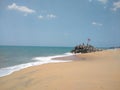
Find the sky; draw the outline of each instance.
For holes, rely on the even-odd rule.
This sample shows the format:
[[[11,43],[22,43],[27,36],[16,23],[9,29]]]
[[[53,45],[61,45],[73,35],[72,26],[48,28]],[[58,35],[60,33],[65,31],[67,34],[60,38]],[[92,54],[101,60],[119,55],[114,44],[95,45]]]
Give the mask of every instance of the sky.
[[[87,43],[88,38],[91,39],[89,43],[97,47],[103,47],[120,46],[120,0],[0,0],[0,45],[12,45],[39,46],[74,46],[83,43]]]

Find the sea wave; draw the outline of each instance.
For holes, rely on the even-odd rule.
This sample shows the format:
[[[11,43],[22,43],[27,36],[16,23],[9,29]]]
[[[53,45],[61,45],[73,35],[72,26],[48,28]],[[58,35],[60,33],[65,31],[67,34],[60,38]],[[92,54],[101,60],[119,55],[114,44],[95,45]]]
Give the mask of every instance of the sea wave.
[[[0,77],[1,77],[12,74],[13,72],[18,71],[22,69],[28,68],[28,67],[40,65],[50,63],[54,63],[65,62],[69,62],[69,60],[65,61],[66,60],[52,60],[52,58],[63,57],[72,55],[72,53],[66,53],[62,55],[51,56],[43,57],[36,57],[32,58],[32,60],[36,60],[37,61],[33,62],[22,64],[9,67],[3,68],[0,69]]]
[[[34,60],[43,61],[43,62],[51,60],[52,62],[52,58],[62,57],[69,56],[73,55],[74,54],[67,52],[69,53],[66,53],[62,55],[49,56],[43,57],[36,57],[31,60]],[[61,61],[61,60],[60,59],[60,61]]]

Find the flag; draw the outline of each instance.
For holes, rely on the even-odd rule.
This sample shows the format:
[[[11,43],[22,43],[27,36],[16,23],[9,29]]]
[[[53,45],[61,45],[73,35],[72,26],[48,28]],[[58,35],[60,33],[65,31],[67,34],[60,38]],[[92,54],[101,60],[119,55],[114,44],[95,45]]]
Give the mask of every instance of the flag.
[[[89,39],[88,37],[88,42],[91,41],[90,37]]]

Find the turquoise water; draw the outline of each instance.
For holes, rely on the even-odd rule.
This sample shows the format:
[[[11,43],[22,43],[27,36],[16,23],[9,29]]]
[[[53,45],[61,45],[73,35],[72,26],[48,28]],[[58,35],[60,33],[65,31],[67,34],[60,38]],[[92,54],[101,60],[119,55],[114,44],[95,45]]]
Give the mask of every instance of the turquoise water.
[[[72,47],[47,47],[31,46],[0,46],[0,77],[11,74],[12,73],[15,71],[22,70],[20,69],[26,68],[32,66],[48,63],[61,62],[63,61],[61,61],[52,60],[50,59],[54,57],[65,56],[70,55],[70,53],[69,53],[72,49]]]
[[[69,47],[41,47],[35,46],[37,47],[33,46],[0,46],[0,68],[11,66],[21,64],[30,62],[34,62],[35,60],[32,59],[36,57],[42,57],[49,56],[60,55],[68,52],[73,48]]]

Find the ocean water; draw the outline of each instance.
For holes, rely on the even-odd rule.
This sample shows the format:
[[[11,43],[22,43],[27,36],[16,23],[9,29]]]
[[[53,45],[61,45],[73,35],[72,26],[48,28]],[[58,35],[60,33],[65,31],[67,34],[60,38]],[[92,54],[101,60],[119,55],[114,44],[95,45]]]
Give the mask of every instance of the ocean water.
[[[0,46],[0,77],[2,77],[10,74],[16,71],[32,66],[39,65],[47,63],[54,63],[61,62],[65,62],[67,61],[59,60],[51,60],[51,58],[57,57],[68,56],[72,54],[70,53],[69,53],[72,49],[72,47],[48,47],[32,46]]]

